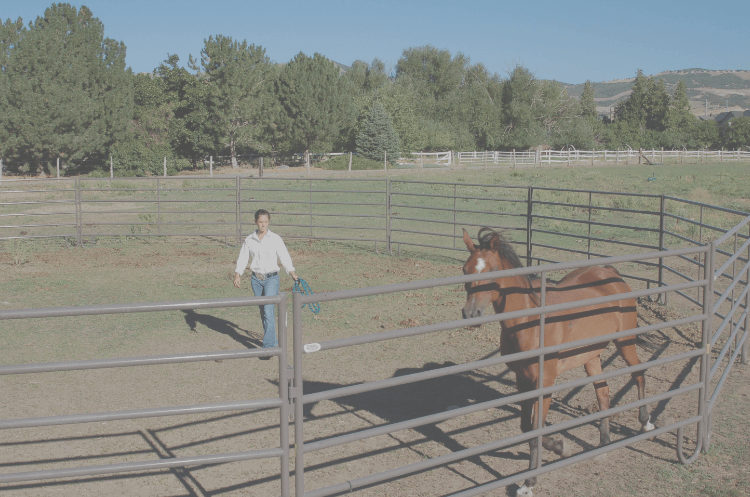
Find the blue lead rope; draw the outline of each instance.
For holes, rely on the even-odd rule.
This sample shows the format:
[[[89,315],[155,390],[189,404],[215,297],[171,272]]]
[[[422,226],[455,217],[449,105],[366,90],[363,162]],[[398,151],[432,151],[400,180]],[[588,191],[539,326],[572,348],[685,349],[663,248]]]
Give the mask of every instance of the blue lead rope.
[[[299,292],[305,295],[312,295],[313,291],[307,282],[303,278],[299,278],[294,282],[293,292]],[[307,305],[314,314],[318,314],[320,311],[320,304],[316,302],[311,303],[303,304],[302,309]]]

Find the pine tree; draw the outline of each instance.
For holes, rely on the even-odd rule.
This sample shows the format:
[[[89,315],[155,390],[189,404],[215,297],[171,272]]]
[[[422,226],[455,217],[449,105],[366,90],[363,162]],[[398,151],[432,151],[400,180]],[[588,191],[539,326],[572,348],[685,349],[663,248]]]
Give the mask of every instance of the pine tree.
[[[386,159],[386,151],[388,162],[395,163],[398,158],[399,152],[399,138],[393,127],[392,119],[385,110],[380,102],[376,101],[372,104],[369,114],[364,119],[362,123],[361,128],[356,138],[356,153],[369,159],[380,161]]]
[[[647,119],[646,108],[646,104],[648,92],[648,80],[641,69],[638,69],[637,74],[631,89],[631,93],[627,100],[618,104],[615,109],[616,119],[640,126],[645,128]]]
[[[590,80],[587,80],[584,85],[583,93],[580,100],[581,114],[583,117],[590,118],[596,118],[597,115],[596,110],[596,104],[594,98],[594,87]]]
[[[353,98],[350,81],[339,77],[339,71],[330,60],[317,53],[311,58],[300,52],[294,59],[284,66],[276,83],[276,94],[282,109],[279,121],[279,133],[284,147],[292,151],[308,151],[319,148],[323,151],[329,151],[342,130],[353,124],[354,118],[352,102]]]
[[[697,123],[697,118],[692,114],[690,104],[686,92],[686,86],[683,80],[679,80],[676,87],[670,103],[668,122],[668,128],[673,131],[683,132],[694,129]]]
[[[669,106],[670,100],[664,80],[661,78],[657,84],[650,77],[647,81],[647,95],[645,107],[646,109],[646,129],[661,132],[667,128]]]
[[[0,125],[8,134],[8,141],[2,144],[4,154],[33,160],[76,159],[104,154],[113,142],[123,138],[133,112],[132,80],[130,70],[125,67],[125,47],[123,43],[104,37],[104,27],[87,7],[77,9],[68,4],[53,4],[26,29],[19,23],[6,23],[3,27],[3,75],[4,102],[0,118]]]
[[[208,106],[210,117],[216,128],[217,136],[223,145],[229,149],[233,167],[237,167],[237,159],[238,147],[243,146],[262,152],[270,150],[270,145],[264,133],[268,124],[268,120],[275,117],[273,107],[276,102],[273,96],[273,70],[264,48],[245,42],[238,42],[229,37],[219,35],[206,39],[201,54],[200,78],[208,84],[209,92],[209,102]],[[191,60],[192,68],[198,70],[197,64]]]

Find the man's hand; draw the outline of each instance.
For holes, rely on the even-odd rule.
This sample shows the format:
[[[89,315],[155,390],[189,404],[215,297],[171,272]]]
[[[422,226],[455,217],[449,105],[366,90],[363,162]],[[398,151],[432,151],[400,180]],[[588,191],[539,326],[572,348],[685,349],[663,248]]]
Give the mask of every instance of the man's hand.
[[[235,273],[233,281],[233,283],[236,288],[240,288],[240,284],[241,282],[239,273]]]
[[[293,271],[289,273],[291,277],[292,277],[295,282],[299,279],[297,276],[295,271]]]

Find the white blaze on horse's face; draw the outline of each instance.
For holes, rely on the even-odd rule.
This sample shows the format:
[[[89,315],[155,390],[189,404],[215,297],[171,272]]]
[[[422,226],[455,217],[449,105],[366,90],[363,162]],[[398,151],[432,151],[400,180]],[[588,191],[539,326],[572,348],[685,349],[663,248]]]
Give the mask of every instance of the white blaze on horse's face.
[[[483,289],[490,282],[480,280],[480,281],[466,284],[467,300],[462,312],[463,319],[483,316],[485,307],[492,301],[491,292]],[[465,265],[463,269],[465,274],[480,274],[486,270],[491,271],[492,269],[488,263],[488,259],[479,251],[474,251]]]
[[[476,266],[476,273],[480,273],[486,266],[486,264],[483,258],[478,258]]]

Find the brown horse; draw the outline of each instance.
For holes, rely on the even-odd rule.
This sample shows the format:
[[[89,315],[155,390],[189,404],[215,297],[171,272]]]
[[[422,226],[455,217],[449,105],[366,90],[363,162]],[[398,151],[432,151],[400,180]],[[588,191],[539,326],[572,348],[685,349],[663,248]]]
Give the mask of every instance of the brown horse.
[[[636,302],[632,297],[619,301],[545,314],[545,347],[637,328]],[[482,316],[487,305],[492,302],[496,314],[539,307],[540,280],[533,280],[528,276],[514,276],[466,283],[467,300],[462,312],[465,319]],[[555,285],[547,287],[546,304],[552,305],[630,292],[630,288],[613,267],[582,267],[571,272]],[[479,244],[475,245],[467,232],[463,229],[463,239],[471,255],[463,267],[464,274],[475,274],[522,267],[520,260],[510,244],[498,233],[488,228],[481,228],[478,235]],[[544,366],[544,388],[553,385],[557,375],[582,365],[589,376],[600,374],[602,370],[600,355],[609,342],[596,344],[545,355]],[[501,321],[501,354],[506,355],[538,348],[540,319],[537,315]],[[539,360],[533,359],[508,363],[508,367],[516,373],[518,391],[525,392],[537,389],[539,376]],[[635,345],[635,336],[624,336],[614,341],[618,351],[629,366],[640,364]],[[537,428],[538,402],[530,400],[522,403],[521,428],[524,433]],[[600,411],[609,409],[609,389],[605,380],[594,383]],[[565,457],[571,455],[565,441],[543,437],[543,447]],[[600,445],[610,443],[609,418],[602,418],[600,425]],[[654,429],[647,408],[642,406],[638,414],[644,432]],[[645,379],[642,371],[632,374],[641,400],[645,397]],[[517,495],[530,496],[537,479],[533,477],[517,490]],[[530,469],[535,468],[537,456],[537,438],[530,440]],[[548,394],[544,399],[541,415],[543,424],[552,398]]]

